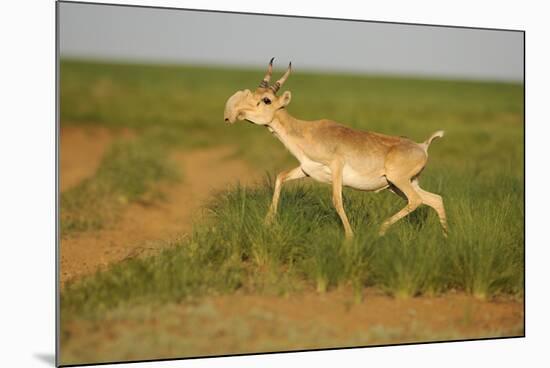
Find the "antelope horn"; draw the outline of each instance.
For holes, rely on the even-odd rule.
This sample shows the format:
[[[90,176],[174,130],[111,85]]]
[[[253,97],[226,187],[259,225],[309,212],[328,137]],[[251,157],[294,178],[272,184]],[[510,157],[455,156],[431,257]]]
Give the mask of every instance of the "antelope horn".
[[[260,83],[259,87],[264,88],[268,88],[270,79],[272,74],[273,68],[273,64],[274,56],[270,61],[269,63],[268,70],[261,83]]]
[[[285,73],[274,85],[270,86],[274,93],[276,93],[285,82],[290,74],[291,70],[291,62],[290,62],[286,72]]]

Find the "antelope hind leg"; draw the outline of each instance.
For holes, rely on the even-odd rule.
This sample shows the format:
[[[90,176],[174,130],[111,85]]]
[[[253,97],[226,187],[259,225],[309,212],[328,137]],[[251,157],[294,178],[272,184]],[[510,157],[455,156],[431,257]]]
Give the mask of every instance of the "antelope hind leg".
[[[391,225],[398,221],[412,212],[422,204],[422,198],[413,186],[409,178],[402,180],[398,180],[392,181],[392,184],[396,186],[406,197],[408,202],[406,206],[401,210],[383,222],[379,232],[379,236],[383,236]]]

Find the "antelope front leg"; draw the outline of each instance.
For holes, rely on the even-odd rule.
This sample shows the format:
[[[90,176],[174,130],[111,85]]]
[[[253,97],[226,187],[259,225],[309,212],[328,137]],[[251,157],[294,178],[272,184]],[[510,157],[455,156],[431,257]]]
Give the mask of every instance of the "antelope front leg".
[[[272,202],[266,217],[265,220],[266,223],[270,223],[274,218],[277,212],[278,205],[282,184],[287,181],[302,178],[306,176],[301,167],[297,167],[287,171],[282,172],[277,175],[275,185]]]
[[[350,240],[353,236],[353,233],[343,206],[342,193],[343,165],[339,163],[334,165],[333,165],[331,169],[332,173],[332,197],[333,203],[338,214],[343,224],[346,238]]]

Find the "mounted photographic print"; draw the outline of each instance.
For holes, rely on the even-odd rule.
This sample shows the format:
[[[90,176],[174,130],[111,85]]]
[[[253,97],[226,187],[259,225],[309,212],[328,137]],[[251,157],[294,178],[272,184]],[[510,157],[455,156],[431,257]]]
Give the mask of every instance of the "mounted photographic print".
[[[63,366],[390,345],[524,336],[524,124],[524,31],[520,31],[116,5],[63,2],[57,2],[58,50],[58,288],[57,363]]]

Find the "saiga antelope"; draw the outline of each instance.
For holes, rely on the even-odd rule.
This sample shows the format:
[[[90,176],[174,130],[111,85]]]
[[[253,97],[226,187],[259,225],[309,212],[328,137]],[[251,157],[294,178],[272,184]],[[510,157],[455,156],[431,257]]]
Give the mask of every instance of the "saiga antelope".
[[[266,75],[254,93],[247,89],[235,93],[225,102],[224,121],[231,124],[238,120],[245,120],[258,125],[266,126],[284,145],[300,163],[298,167],[279,173],[276,178],[272,202],[266,218],[268,222],[276,215],[282,184],[287,181],[298,179],[308,176],[320,182],[332,184],[332,201],[344,227],[346,238],[352,238],[353,232],[343,206],[342,195],[342,185],[365,191],[377,191],[388,189],[405,198],[408,203],[404,208],[383,222],[379,234],[383,235],[391,225],[410,213],[422,204],[428,205],[436,211],[445,236],[447,232],[446,214],[441,196],[421,189],[417,179],[427,163],[429,145],[435,139],[443,136],[443,131],[437,131],[421,144],[404,137],[389,136],[377,133],[353,129],[330,120],[303,121],[291,116],[286,109],[291,100],[291,91],[285,91],[281,96],[277,96],[278,91],[290,75],[291,63],[281,78],[273,86],[269,84],[274,66],[271,58]]]

